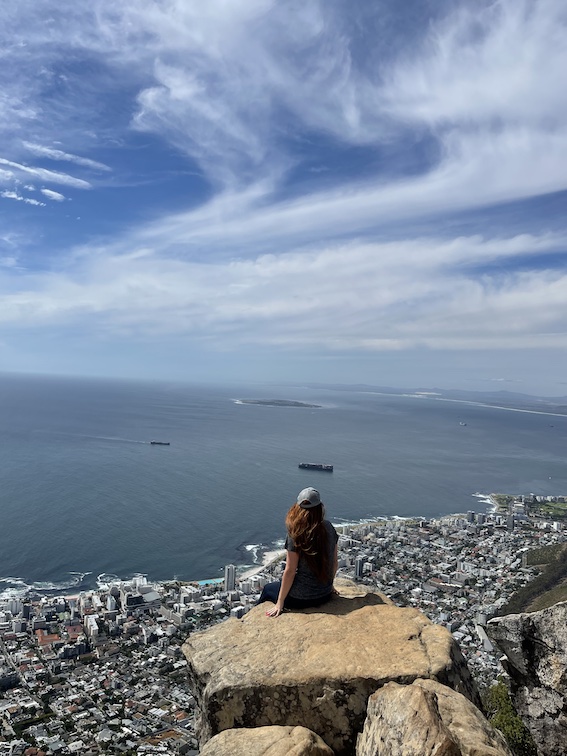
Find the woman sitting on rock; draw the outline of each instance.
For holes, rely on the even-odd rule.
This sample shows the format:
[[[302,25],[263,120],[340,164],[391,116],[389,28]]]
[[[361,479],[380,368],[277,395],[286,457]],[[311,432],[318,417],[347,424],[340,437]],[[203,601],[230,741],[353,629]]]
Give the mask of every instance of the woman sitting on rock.
[[[269,583],[264,587],[258,603],[269,601],[274,602],[274,607],[266,611],[267,616],[278,617],[284,609],[295,609],[318,606],[329,600],[333,594],[333,582],[337,567],[337,548],[338,536],[334,527],[329,521],[324,519],[324,507],[321,501],[319,492],[312,487],[301,490],[296,502],[289,510],[286,517],[286,525],[288,533],[285,546],[287,552],[285,569],[281,581]]]

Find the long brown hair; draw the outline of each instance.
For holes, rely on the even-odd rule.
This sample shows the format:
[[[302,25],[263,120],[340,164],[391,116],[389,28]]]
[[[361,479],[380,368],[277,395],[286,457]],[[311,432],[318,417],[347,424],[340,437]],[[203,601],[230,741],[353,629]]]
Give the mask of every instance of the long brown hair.
[[[322,504],[306,509],[295,503],[289,510],[286,517],[286,528],[294,543],[297,552],[304,557],[308,565],[320,582],[326,582],[330,577],[329,552],[329,544],[328,535],[323,522],[324,518],[324,508]]]

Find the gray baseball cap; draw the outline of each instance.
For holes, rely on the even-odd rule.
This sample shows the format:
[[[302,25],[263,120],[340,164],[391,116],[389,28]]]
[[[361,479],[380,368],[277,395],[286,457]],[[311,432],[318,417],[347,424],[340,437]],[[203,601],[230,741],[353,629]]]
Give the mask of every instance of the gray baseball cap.
[[[320,504],[321,500],[320,494],[315,488],[309,487],[302,490],[298,495],[297,500],[297,504],[301,507],[305,509],[309,509],[314,507]]]

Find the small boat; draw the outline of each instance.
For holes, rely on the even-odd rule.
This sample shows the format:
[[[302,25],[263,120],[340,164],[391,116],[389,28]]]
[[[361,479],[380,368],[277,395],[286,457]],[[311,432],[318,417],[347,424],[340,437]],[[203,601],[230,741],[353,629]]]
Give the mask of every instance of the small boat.
[[[170,445],[170,442],[155,440],[151,440],[150,443],[152,445]]]
[[[328,464],[308,463],[299,463],[298,467],[301,469],[317,470],[322,471],[333,472],[333,465]]]
[[[461,426],[465,426],[468,424],[465,422],[461,422],[463,421],[459,422],[459,425]]]

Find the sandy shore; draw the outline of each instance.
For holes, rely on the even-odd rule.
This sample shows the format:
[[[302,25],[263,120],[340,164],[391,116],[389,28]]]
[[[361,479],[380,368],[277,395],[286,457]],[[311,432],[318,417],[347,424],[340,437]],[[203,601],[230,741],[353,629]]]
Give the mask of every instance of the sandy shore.
[[[239,576],[239,580],[245,580],[259,573],[272,562],[284,557],[285,553],[285,549],[277,549],[279,550],[268,551],[263,554],[262,560],[262,564],[256,565],[252,568],[246,571]]]

